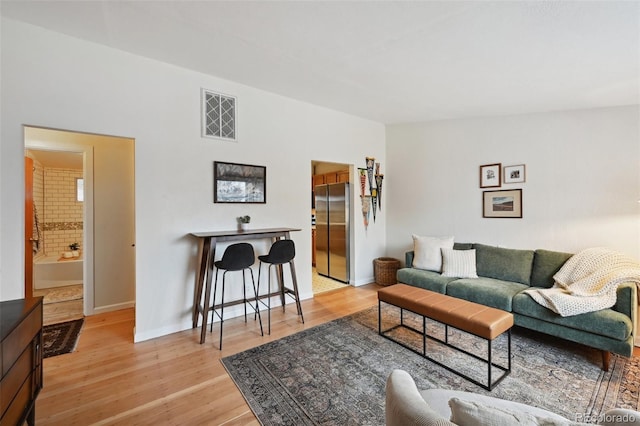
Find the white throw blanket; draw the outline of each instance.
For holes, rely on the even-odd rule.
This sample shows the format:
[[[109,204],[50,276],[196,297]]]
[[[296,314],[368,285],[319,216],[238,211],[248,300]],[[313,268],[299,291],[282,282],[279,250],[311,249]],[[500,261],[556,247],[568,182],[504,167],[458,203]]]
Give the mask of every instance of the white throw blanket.
[[[553,287],[548,289],[533,289],[525,290],[536,302],[550,309],[564,317],[608,308],[613,306],[616,302],[617,288],[619,284],[626,282],[633,282],[640,285],[640,265],[629,257],[606,248],[590,248],[576,254],[567,261],[554,276],[555,283]]]

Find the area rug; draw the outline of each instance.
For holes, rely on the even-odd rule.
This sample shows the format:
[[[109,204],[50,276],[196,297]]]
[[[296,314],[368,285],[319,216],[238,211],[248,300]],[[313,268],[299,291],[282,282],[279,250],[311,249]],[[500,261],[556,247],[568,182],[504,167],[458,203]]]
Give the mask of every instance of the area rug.
[[[77,344],[78,338],[83,325],[84,319],[80,319],[76,320],[70,321],[44,326],[43,331],[43,357],[46,358],[63,354],[69,353],[74,351]]]
[[[471,391],[545,408],[573,420],[597,415],[613,407],[640,409],[638,385],[640,378],[640,357],[626,358],[612,355],[609,373],[601,371],[601,351],[514,327],[512,335],[512,372],[491,393],[377,334],[377,306],[353,315],[339,319],[222,359],[223,364],[262,425],[384,425],[385,379],[394,368],[408,371],[414,378],[419,389],[441,388]],[[428,344],[431,356],[481,380],[487,373],[486,366],[475,366],[471,357],[454,351],[440,344]],[[481,356],[487,342],[467,334],[449,329],[449,341]],[[493,360],[503,366],[506,361],[506,337],[501,337],[494,341]],[[397,309],[386,305],[383,311],[385,327],[390,327],[399,317]],[[444,335],[444,328],[435,322],[428,322],[429,333]],[[421,339],[409,333],[401,337],[416,345],[421,345]]]

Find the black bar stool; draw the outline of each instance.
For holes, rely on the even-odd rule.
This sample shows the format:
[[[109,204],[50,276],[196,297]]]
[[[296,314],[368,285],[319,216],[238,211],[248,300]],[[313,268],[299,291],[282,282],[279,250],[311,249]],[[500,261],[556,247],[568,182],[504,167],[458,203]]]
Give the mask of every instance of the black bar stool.
[[[237,243],[228,246],[225,251],[221,260],[214,262],[216,270],[212,308],[214,314],[220,318],[220,351],[222,348],[223,322],[224,302],[224,294],[226,273],[230,271],[242,271],[243,279],[243,298],[245,322],[247,317],[247,304],[249,301],[246,296],[246,290],[245,269],[250,271],[252,280],[255,300],[255,306],[249,304],[258,316],[260,324],[261,335],[263,335],[263,329],[259,310],[256,285],[251,267],[255,262],[255,255],[252,245],[247,243]],[[224,270],[222,281],[222,294],[220,308],[220,313],[215,309],[215,300],[217,289],[218,274],[219,270]],[[213,317],[210,330],[213,331]]]
[[[293,240],[287,239],[282,239],[274,242],[271,247],[267,255],[257,256],[260,261],[258,283],[258,294],[261,280],[260,277],[262,263],[268,263],[268,291],[267,304],[260,300],[261,303],[268,308],[268,334],[270,334],[270,330],[271,270],[271,266],[276,266],[276,270],[278,274],[279,287],[283,312],[285,309],[285,294],[287,294],[295,300],[298,314],[304,324],[304,319],[301,306],[293,261],[295,254],[295,246]],[[293,289],[285,288],[282,265],[289,262],[293,284]]]

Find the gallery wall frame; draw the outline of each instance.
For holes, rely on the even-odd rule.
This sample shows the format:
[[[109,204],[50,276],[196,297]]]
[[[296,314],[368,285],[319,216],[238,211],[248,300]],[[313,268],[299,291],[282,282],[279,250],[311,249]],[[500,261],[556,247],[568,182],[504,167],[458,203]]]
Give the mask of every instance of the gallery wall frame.
[[[266,203],[266,167],[264,166],[214,161],[214,203],[247,203],[262,204]]]
[[[496,163],[492,164],[480,165],[480,188],[485,188],[500,187],[501,185],[502,167],[501,163]]]
[[[506,184],[519,183],[523,183],[526,181],[526,177],[525,172],[526,172],[526,168],[524,164],[519,165],[505,166],[503,169],[504,176],[503,177],[503,182]]]
[[[522,204],[522,189],[512,189],[510,190],[503,190],[483,191],[483,218],[522,218],[523,213]]]

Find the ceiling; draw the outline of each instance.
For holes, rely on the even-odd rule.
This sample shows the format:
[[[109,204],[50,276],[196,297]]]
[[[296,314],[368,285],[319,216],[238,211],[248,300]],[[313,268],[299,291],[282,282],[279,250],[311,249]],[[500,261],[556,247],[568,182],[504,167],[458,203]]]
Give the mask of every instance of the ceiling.
[[[83,154],[74,152],[62,151],[27,149],[27,150],[31,157],[38,161],[45,168],[69,169],[78,170],[83,170]]]
[[[2,16],[101,44],[343,112],[388,124],[445,119],[640,104],[640,1],[303,1],[275,2],[267,1],[14,1],[1,0]]]

